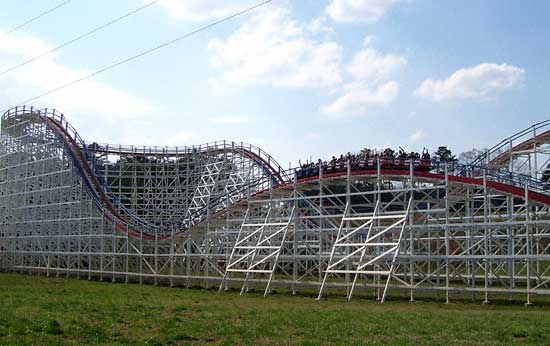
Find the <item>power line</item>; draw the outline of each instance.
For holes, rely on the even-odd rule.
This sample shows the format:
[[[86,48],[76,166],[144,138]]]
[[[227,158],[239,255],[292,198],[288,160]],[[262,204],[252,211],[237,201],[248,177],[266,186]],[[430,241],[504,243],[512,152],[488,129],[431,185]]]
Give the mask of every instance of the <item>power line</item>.
[[[47,91],[41,94],[18,103],[12,107],[28,103],[49,95],[98,75],[151,53],[158,50],[171,45],[179,41],[194,35],[237,17],[254,10],[273,1],[274,0],[266,0],[240,11],[192,31],[177,37],[176,38],[151,48],[107,66],[80,78],[54,88]],[[6,112],[9,108],[1,112],[2,113]]]
[[[67,0],[47,10],[32,18],[21,24],[20,24],[13,28],[2,34],[0,34],[0,38],[1,38],[12,33],[25,26],[33,22],[50,13],[56,10],[72,1],[73,0]]]
[[[162,0],[155,0],[150,2],[143,6],[133,10],[119,17],[108,22],[89,31],[61,44],[56,47],[42,53],[25,61],[15,65],[1,72],[0,73],[0,77],[6,74],[11,72],[16,69],[22,67],[50,54],[70,45],[71,44],[87,37],[122,20],[143,10],[157,3]]]

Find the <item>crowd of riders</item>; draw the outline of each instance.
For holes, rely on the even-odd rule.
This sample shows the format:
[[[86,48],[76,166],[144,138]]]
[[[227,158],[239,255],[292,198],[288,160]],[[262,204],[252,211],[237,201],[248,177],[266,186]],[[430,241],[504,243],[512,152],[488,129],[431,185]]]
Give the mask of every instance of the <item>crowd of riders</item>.
[[[399,146],[398,151],[391,148],[379,149],[374,149],[366,148],[355,154],[348,152],[346,155],[334,156],[329,160],[319,160],[304,163],[300,163],[300,168],[297,173],[299,178],[314,175],[319,173],[319,168],[322,167],[325,173],[329,173],[333,171],[341,171],[347,168],[349,162],[352,170],[359,169],[376,169],[378,162],[386,169],[409,169],[411,161],[411,159],[416,170],[429,170],[431,166],[432,158],[446,162],[454,162],[456,159],[447,147],[439,147],[432,157],[428,149],[424,148],[421,153],[415,152],[408,152]]]

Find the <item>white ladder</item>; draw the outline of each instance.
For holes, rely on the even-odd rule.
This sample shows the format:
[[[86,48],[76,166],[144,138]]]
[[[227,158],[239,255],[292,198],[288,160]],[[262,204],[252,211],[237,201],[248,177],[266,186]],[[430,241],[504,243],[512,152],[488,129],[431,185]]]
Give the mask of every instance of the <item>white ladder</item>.
[[[242,224],[228,262],[225,271],[218,293],[222,291],[224,285],[232,273],[241,273],[245,275],[240,295],[248,291],[248,282],[251,276],[255,274],[261,274],[268,275],[268,281],[264,293],[265,297],[270,291],[270,287],[284,243],[294,215],[295,207],[294,205],[288,215],[275,215],[274,210],[278,209],[270,205],[265,216],[259,220],[251,215],[251,204],[249,204]]]
[[[412,202],[412,196],[408,202],[406,210],[402,214],[388,213],[380,213],[380,201],[378,199],[372,215],[350,216],[351,209],[348,201],[341,221],[336,240],[333,245],[328,264],[319,292],[318,299],[322,297],[324,287],[329,274],[354,274],[354,280],[346,298],[351,299],[359,275],[371,275],[375,277],[383,276],[387,277],[381,301],[384,302],[391,277],[395,268],[395,263],[400,247],[403,234],[409,215]],[[385,242],[384,236],[395,229],[399,230],[397,241]],[[372,235],[373,229],[375,225],[375,221],[390,222],[388,226],[383,226],[382,230]],[[344,226],[349,222],[359,222],[360,225],[351,230]],[[354,238],[359,232],[368,229],[365,237],[359,237]],[[380,270],[381,265],[385,265],[388,270]],[[353,258],[359,255],[359,260],[354,263]],[[347,267],[350,261],[354,268]]]

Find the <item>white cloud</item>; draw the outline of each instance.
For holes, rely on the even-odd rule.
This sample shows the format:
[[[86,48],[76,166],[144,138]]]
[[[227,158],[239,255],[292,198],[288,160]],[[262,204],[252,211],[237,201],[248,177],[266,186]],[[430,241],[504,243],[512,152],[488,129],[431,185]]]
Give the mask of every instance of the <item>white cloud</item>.
[[[154,106],[125,91],[119,90],[103,83],[90,79],[32,102],[38,107],[42,105],[49,107],[54,107],[66,113],[92,112],[108,119],[133,117],[143,115],[155,110]],[[7,107],[13,106],[17,103],[30,98],[87,75],[91,72],[83,69],[73,69],[57,62],[55,55],[50,55],[0,77],[0,87],[3,91],[4,102],[8,102]],[[45,42],[35,37],[6,35],[0,39],[0,70],[5,70],[14,64],[30,58],[50,48]]]
[[[214,117],[209,119],[210,122],[216,124],[241,124],[250,122],[252,120],[250,117],[244,116],[239,116],[227,115],[229,116],[224,116]]]
[[[409,137],[410,141],[414,143],[419,142],[427,138],[427,135],[423,130],[419,130],[415,132]]]
[[[310,132],[306,133],[305,137],[310,140],[318,139],[320,138],[320,134],[316,132]]]
[[[332,0],[326,8],[326,12],[334,21],[349,22],[372,22],[381,19],[385,14],[395,3],[399,2],[399,0]]]
[[[288,9],[279,8],[270,8],[259,13],[254,16],[226,39],[214,39],[209,42],[209,50],[211,54],[211,65],[223,70],[223,80],[229,83],[239,85],[263,85],[277,87],[299,88],[310,87],[316,88],[333,86],[341,82],[340,68],[341,64],[342,48],[338,43],[318,38],[330,30],[317,20],[307,23],[300,23],[290,18]]]
[[[377,50],[369,46],[372,40],[371,37],[366,37],[364,43],[365,47],[354,55],[351,63],[346,67],[349,74],[358,79],[367,79],[377,81],[392,74],[394,72],[405,65],[407,61],[404,57],[391,54],[384,54]]]
[[[310,22],[306,23],[306,27],[307,31],[315,33],[325,33],[330,34],[335,32],[334,28],[330,27],[331,26],[326,25],[326,18],[324,17],[320,17],[322,18],[317,18],[310,21]]]
[[[419,88],[415,91],[415,95],[439,101],[449,99],[482,99],[492,96],[501,91],[518,87],[524,82],[525,69],[507,64],[483,63],[471,68],[464,68],[457,71],[445,80],[438,80],[428,79],[422,82]]]
[[[406,58],[396,55],[383,53],[370,46],[373,38],[368,35],[364,40],[363,49],[357,52],[353,57],[351,63],[346,66],[347,71],[353,81],[343,86],[343,95],[330,104],[320,108],[322,114],[333,117],[341,117],[363,115],[367,114],[374,107],[383,105],[387,105],[394,101],[399,92],[399,86],[398,82],[389,80],[389,77],[396,71],[407,63]]]
[[[251,6],[258,2],[255,0],[235,0],[229,1],[207,0],[163,0],[158,4],[167,10],[171,18],[178,20],[194,21],[198,22],[216,18],[221,18],[242,10]],[[145,0],[144,3],[150,3],[151,0]]]
[[[378,86],[378,87],[374,90],[364,83],[356,83],[346,86],[346,93],[331,104],[321,108],[321,113],[333,117],[339,117],[363,115],[367,114],[370,109],[374,106],[386,105],[392,102],[397,97],[399,90],[399,85],[396,81],[391,81]]]

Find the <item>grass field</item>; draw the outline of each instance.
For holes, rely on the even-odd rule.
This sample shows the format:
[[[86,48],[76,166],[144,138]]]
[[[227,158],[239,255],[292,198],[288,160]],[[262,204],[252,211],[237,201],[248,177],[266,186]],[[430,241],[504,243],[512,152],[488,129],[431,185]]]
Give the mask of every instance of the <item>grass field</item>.
[[[310,297],[279,294],[264,298],[257,294],[240,297],[237,292],[227,292],[217,296],[216,291],[95,282],[73,279],[50,278],[0,273],[0,345],[550,345],[550,305],[526,307],[520,304],[500,304],[484,305],[477,303],[441,304],[435,301],[423,302],[390,301],[382,305],[373,300],[357,299],[348,302],[342,298],[334,297],[319,302]]]

